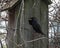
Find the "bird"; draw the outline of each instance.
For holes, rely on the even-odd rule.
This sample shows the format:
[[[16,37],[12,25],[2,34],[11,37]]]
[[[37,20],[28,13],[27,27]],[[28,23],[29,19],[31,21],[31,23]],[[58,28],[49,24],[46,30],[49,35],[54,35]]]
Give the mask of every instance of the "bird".
[[[36,17],[30,17],[32,18],[28,18],[30,19],[28,20],[30,25],[32,26],[35,31],[35,32],[39,33],[43,35],[46,35],[42,32],[41,27],[37,21]]]

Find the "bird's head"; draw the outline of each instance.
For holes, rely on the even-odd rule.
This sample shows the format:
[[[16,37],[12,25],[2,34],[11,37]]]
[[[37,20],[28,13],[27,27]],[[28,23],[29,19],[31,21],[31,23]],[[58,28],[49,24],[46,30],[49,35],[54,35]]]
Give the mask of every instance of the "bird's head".
[[[35,17],[31,17],[30,19],[29,17],[29,24],[33,25],[32,24],[33,20],[37,19]]]

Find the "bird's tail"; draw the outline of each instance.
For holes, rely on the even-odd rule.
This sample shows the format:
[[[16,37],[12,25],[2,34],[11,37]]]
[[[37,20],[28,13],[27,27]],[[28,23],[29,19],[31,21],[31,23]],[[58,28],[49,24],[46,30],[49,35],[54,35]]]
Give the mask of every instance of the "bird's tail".
[[[46,34],[42,33],[43,36],[46,37]]]

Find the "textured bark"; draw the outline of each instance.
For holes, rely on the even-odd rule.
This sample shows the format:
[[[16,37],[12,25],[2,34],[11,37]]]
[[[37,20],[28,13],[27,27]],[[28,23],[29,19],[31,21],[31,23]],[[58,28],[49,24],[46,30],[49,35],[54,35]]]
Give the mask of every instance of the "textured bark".
[[[8,48],[13,48],[14,46],[14,34],[15,30],[14,32],[15,24],[15,18],[14,13],[15,15],[15,10],[13,9],[11,10],[9,10],[9,16],[8,21],[8,25],[9,29],[8,27],[7,38],[7,40],[8,44],[7,42]]]
[[[0,42],[1,48],[3,48],[3,45],[1,39]]]
[[[41,26],[42,30],[44,33],[44,35],[45,33],[47,38],[48,36],[48,5],[44,2],[41,0],[25,0],[24,5],[24,16],[23,14],[22,19],[24,19],[24,24],[22,24],[22,22],[20,22],[21,17],[20,19],[21,15],[21,10],[20,8],[19,10],[20,6],[19,8],[20,4],[14,7],[16,8],[9,10],[9,20],[8,24],[9,22],[8,26],[12,28],[18,27],[17,28],[15,37],[14,34],[15,31],[14,31],[10,29],[8,31],[8,35],[7,33],[8,38],[9,38],[12,40],[13,41],[16,43],[17,43],[17,45],[22,43],[23,41],[22,42],[23,39],[21,37],[21,32],[22,32],[22,35],[25,41],[27,41],[38,38],[42,37],[42,35],[36,33],[33,29],[31,25],[30,26],[28,21],[30,17],[36,17],[37,18],[39,23]],[[48,41],[47,39],[43,39],[29,43],[26,43],[24,47],[24,44],[23,47],[17,47],[13,42],[9,41],[9,39],[8,39],[8,44],[8,48],[47,48],[48,44],[47,40]],[[24,31],[22,28],[21,30],[22,30],[20,33],[20,26],[23,28],[24,26]],[[18,12],[19,14],[19,19],[18,16]],[[20,10],[20,14],[19,11]],[[18,17],[18,21],[17,19]],[[17,26],[16,25],[17,22]]]

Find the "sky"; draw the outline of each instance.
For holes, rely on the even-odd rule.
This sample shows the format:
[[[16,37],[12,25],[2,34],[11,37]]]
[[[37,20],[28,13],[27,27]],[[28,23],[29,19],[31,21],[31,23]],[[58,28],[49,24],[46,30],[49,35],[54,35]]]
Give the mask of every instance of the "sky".
[[[58,11],[58,7],[57,9],[55,5],[56,4],[59,6],[60,4],[58,5],[58,2],[60,2],[60,0],[54,0],[56,1],[52,0],[52,2],[51,6],[54,6],[50,8],[49,7],[49,11],[51,11],[53,12],[49,12],[53,14],[50,14],[53,16],[48,16],[51,18],[49,19],[54,19],[52,17],[54,16],[52,15],[57,12],[56,11]],[[51,37],[51,34],[54,36],[55,35],[50,32],[52,31],[52,29],[48,30],[50,31],[49,37]],[[56,2],[57,3],[55,3],[55,2]],[[56,8],[53,8],[54,7]],[[55,9],[56,9],[57,10],[55,10]],[[52,10],[53,10],[54,11],[52,11]],[[53,30],[53,32],[54,32],[54,31]]]

